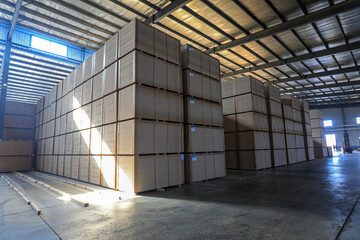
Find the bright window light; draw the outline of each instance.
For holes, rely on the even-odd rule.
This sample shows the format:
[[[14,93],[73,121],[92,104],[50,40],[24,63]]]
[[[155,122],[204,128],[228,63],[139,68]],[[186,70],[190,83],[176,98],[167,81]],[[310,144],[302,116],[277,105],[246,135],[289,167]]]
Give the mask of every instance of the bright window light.
[[[333,126],[332,121],[333,120],[324,120],[323,122],[325,127],[328,127]]]
[[[360,124],[360,117],[357,117],[356,119],[356,123],[359,124]]]
[[[45,39],[34,36],[32,36],[31,47],[41,50],[56,54],[64,56],[67,56],[67,46],[50,41]]]

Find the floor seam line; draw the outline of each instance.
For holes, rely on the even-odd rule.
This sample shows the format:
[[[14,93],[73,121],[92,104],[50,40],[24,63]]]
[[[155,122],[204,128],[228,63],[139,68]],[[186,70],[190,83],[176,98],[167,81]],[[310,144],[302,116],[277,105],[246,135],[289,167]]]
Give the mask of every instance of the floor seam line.
[[[62,239],[58,233],[51,227],[41,215],[38,215],[49,228],[57,235],[60,240]]]
[[[360,193],[359,193],[357,198],[355,202],[346,219],[339,231],[337,235],[336,236],[335,240],[339,240],[341,235],[341,234],[345,228],[350,219],[351,216],[354,211],[356,206],[359,201],[360,197]]]

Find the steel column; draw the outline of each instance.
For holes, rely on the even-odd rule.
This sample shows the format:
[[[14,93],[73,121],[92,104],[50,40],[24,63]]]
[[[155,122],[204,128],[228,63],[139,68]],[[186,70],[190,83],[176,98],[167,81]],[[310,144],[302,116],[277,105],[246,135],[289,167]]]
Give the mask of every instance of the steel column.
[[[12,42],[12,37],[15,27],[20,10],[22,2],[22,0],[18,0],[15,7],[13,16],[9,31],[7,37],[7,39],[5,47],[5,51],[3,56],[3,60],[0,72],[1,79],[2,81],[0,101],[0,139],[3,139],[4,122],[5,114],[6,100],[7,90],[8,78],[9,70],[10,58]]]

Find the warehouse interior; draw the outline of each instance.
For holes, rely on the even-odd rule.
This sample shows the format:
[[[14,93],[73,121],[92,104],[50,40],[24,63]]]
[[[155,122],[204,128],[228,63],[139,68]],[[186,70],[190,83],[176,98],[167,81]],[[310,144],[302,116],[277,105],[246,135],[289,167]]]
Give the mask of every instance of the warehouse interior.
[[[317,239],[357,239],[360,234],[359,176],[360,144],[360,0],[102,0],[0,0],[0,239]]]

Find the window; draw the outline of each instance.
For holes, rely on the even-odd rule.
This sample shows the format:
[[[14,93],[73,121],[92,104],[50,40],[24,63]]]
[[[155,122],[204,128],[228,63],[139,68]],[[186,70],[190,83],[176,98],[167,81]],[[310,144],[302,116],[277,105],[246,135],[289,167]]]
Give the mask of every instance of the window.
[[[360,124],[360,117],[356,117],[356,123],[359,124]]]
[[[39,37],[33,36],[32,35],[31,42],[31,47],[41,50],[56,54],[64,56],[67,56],[67,46],[50,41]]]
[[[323,123],[324,123],[324,127],[326,127],[333,126],[332,121],[333,120],[324,120]]]

